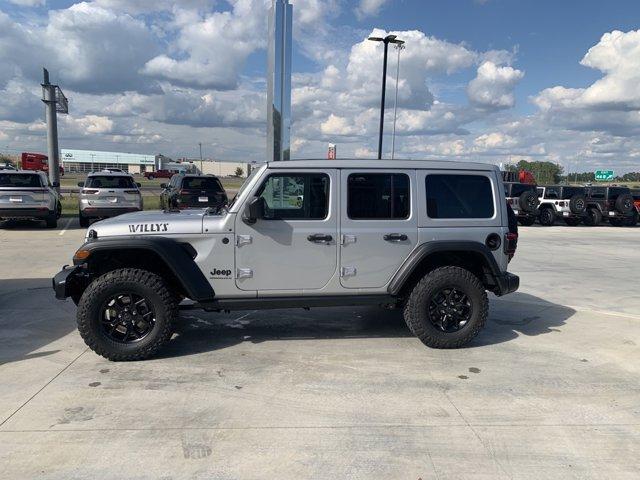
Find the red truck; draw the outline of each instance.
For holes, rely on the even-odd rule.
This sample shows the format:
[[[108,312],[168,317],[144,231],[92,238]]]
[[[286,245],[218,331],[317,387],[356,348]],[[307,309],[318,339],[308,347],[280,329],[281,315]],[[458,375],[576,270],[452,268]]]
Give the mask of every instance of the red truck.
[[[48,172],[48,157],[45,155],[37,153],[33,153],[23,152],[21,155],[21,169],[26,170],[41,171]],[[60,175],[64,177],[64,168],[60,165]]]
[[[150,180],[152,180],[156,178],[170,178],[178,172],[171,170],[158,170],[156,171],[150,172],[146,172],[144,173],[144,177]]]

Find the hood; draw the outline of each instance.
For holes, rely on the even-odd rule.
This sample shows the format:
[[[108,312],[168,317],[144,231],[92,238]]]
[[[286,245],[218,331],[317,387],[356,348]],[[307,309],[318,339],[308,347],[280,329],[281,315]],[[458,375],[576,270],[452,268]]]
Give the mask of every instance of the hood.
[[[203,219],[206,213],[206,209],[195,209],[176,212],[152,211],[146,211],[130,213],[100,221],[91,225],[88,231],[93,230],[97,232],[98,238],[118,236],[149,235],[201,234],[203,227]]]

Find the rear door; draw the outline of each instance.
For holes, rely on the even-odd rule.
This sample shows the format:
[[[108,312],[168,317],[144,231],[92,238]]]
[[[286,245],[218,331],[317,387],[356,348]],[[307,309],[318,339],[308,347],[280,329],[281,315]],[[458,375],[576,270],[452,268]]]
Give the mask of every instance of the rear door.
[[[351,289],[377,289],[385,286],[407,256],[415,247],[417,240],[417,223],[415,209],[415,172],[411,170],[351,170],[341,170],[341,193],[340,282],[343,287]]]

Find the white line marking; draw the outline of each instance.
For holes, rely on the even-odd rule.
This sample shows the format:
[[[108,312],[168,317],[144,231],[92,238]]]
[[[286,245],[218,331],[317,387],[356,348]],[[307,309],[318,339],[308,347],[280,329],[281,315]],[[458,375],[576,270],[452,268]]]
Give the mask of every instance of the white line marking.
[[[70,218],[67,222],[64,228],[60,231],[59,236],[63,236],[69,227],[73,219],[74,218]]]

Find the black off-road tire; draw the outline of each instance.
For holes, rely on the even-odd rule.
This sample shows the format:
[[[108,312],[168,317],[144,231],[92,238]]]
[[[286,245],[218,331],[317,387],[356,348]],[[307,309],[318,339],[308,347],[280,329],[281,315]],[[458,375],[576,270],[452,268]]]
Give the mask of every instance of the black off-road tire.
[[[535,217],[519,217],[518,219],[518,223],[523,226],[532,226],[535,222]]]
[[[540,224],[544,226],[553,226],[555,222],[556,216],[554,210],[551,208],[541,208],[538,219]]]
[[[406,302],[403,313],[405,321],[411,332],[427,346],[434,348],[450,349],[462,347],[473,339],[483,327],[487,319],[489,306],[487,295],[484,286],[474,274],[463,268],[452,266],[438,268],[428,273],[415,285]],[[472,308],[469,321],[460,330],[453,332],[445,332],[439,329],[431,322],[428,309],[431,298],[442,289],[448,287],[455,288],[464,292],[470,300]]]
[[[600,224],[602,220],[602,215],[600,211],[596,208],[591,207],[587,209],[587,215],[583,219],[583,223],[588,226],[596,226]]]
[[[615,202],[615,207],[617,211],[623,214],[630,214],[634,209],[634,200],[632,195],[628,194],[619,195]]]
[[[570,198],[569,203],[570,211],[577,215],[581,215],[585,213],[586,207],[586,199],[585,195],[581,194],[575,194]]]
[[[55,212],[52,212],[45,218],[46,228],[52,229],[57,228],[58,220],[58,218]]]
[[[637,211],[635,211],[632,216],[625,218],[623,225],[629,227],[633,227],[637,225],[640,218],[640,213]]]
[[[624,219],[620,218],[611,218],[610,220],[609,218],[609,223],[611,226],[618,227],[622,226],[623,224]]]
[[[579,218],[565,218],[564,220],[567,226],[576,226],[580,224],[581,223],[581,219]]]
[[[81,228],[88,228],[90,225],[90,219],[86,217],[81,213],[79,213],[79,224]]]
[[[540,203],[536,192],[532,190],[526,190],[520,195],[519,200],[519,206],[521,211],[532,214],[535,213]]]
[[[171,337],[173,330],[173,324],[179,314],[175,296],[169,289],[166,282],[159,276],[146,270],[126,268],[108,272],[91,283],[84,292],[79,303],[77,313],[77,323],[79,332],[87,345],[96,353],[112,361],[122,361],[141,360],[151,357],[167,343]],[[102,330],[101,323],[102,308],[104,303],[111,296],[121,292],[130,292],[142,296],[150,302],[155,312],[155,323],[149,333],[139,341],[134,343],[125,343],[117,342],[108,337]]]

